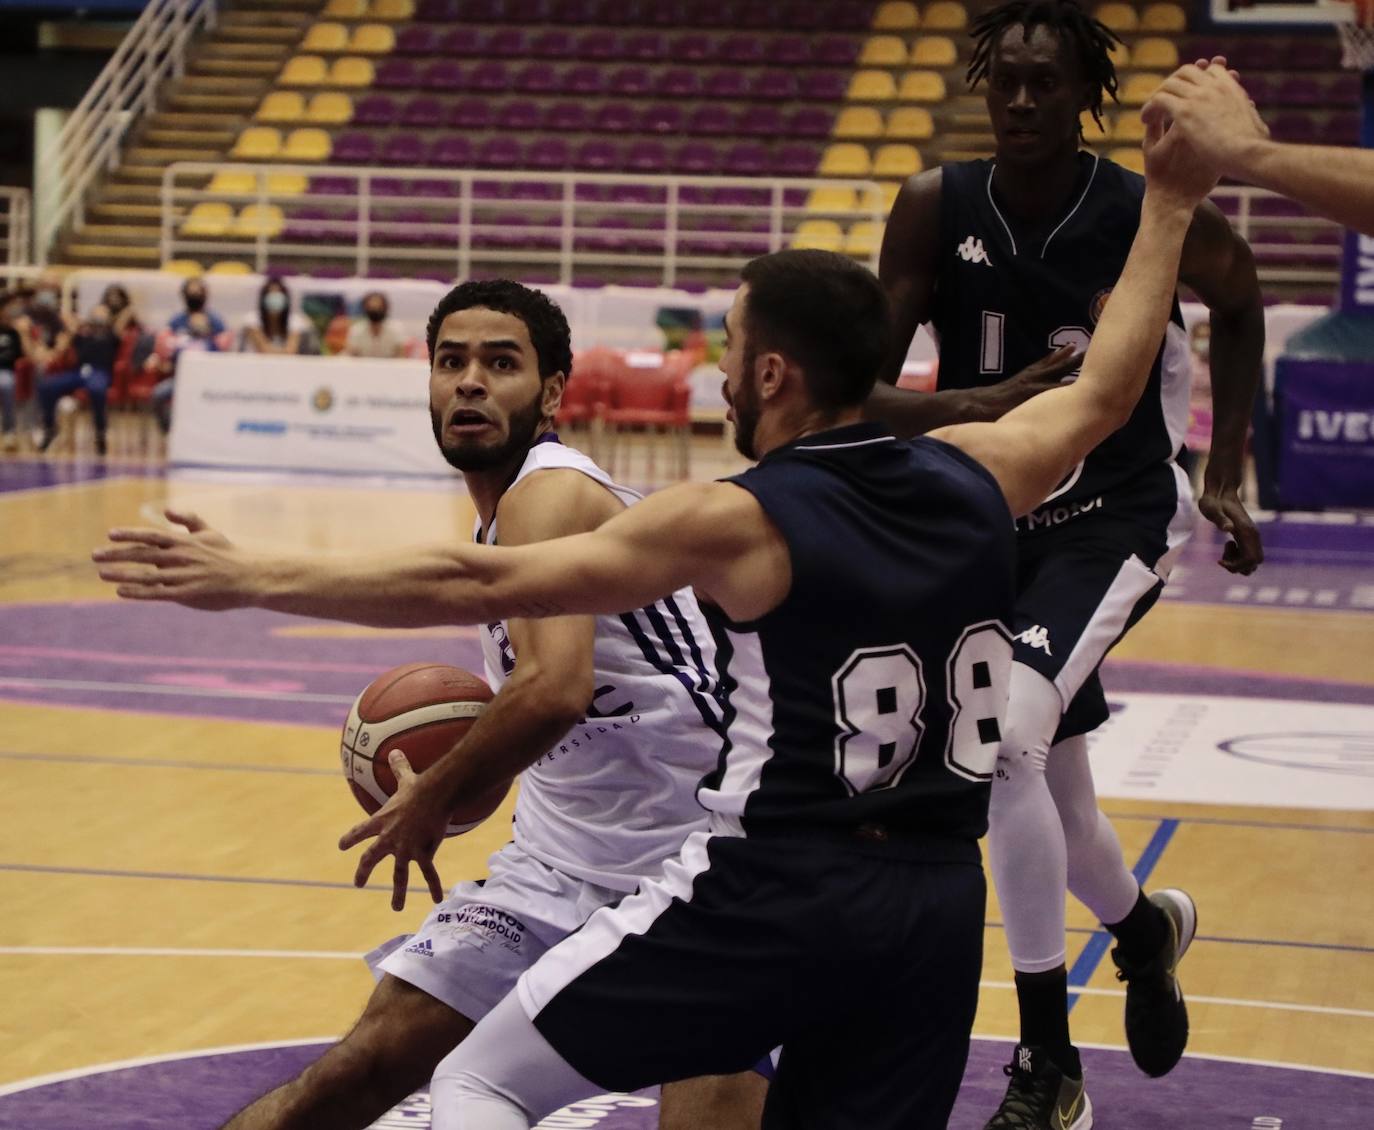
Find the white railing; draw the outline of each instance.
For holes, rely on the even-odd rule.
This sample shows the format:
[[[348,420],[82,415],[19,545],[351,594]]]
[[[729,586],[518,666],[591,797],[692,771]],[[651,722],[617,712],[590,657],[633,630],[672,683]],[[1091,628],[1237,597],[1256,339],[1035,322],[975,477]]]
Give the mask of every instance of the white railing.
[[[153,109],[165,83],[182,77],[188,47],[193,37],[216,23],[216,0],[150,0],[142,14],[63,127],[49,153],[43,156],[38,172],[36,252],[41,262],[46,262],[54,240],[67,222],[82,227],[87,193],[95,181],[117,166],[123,141],[134,124]]]
[[[26,188],[0,186],[0,260],[9,268],[31,264],[31,252],[30,245],[32,226],[30,193]]]
[[[1247,186],[1226,186],[1215,189],[1210,198],[1227,213],[1235,230],[1249,243],[1257,258],[1261,258],[1260,281],[1324,284],[1339,283],[1342,249],[1340,227],[1328,220],[1303,213],[1294,215],[1290,207],[1280,211],[1266,211],[1265,202],[1283,200],[1279,194]],[[1277,260],[1289,256],[1302,263],[1298,266],[1283,266]]]
[[[636,268],[666,288],[676,286],[689,271],[736,269],[756,255],[788,246],[799,221],[818,216],[805,205],[814,188],[854,192],[858,206],[823,215],[849,226],[858,221],[884,222],[887,210],[881,187],[874,181],[825,178],[778,179],[571,173],[540,173],[343,166],[176,162],[164,171],[161,196],[161,259],[222,257],[249,260],[260,273],[286,261],[333,260],[360,276],[380,262],[441,270],[461,279],[490,264],[554,268],[558,282],[569,285],[596,268]],[[876,268],[877,237],[837,245]],[[218,173],[249,178],[234,191],[213,191],[203,186]],[[328,195],[303,189],[311,177],[326,177],[348,191]],[[404,188],[409,181],[422,181],[444,195],[424,196]]]

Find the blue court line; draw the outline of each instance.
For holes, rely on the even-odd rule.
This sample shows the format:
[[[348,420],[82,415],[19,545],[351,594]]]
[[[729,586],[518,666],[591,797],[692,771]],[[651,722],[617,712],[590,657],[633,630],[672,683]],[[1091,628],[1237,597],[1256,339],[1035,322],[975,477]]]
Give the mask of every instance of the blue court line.
[[[0,863],[0,871],[78,875],[102,877],[152,879],[182,881],[320,888],[349,890],[356,889],[352,883],[299,879],[230,876],[167,872],[70,867],[6,863]],[[365,888],[380,892],[381,887]],[[390,887],[384,892],[390,894]]]
[[[1112,941],[1112,935],[1105,930],[1095,930],[1069,970],[1067,979],[1069,986],[1086,986],[1104,957]],[[1174,819],[1159,820],[1158,826],[1132,870],[1133,875],[1142,888],[1177,830],[1180,821]],[[1068,997],[1068,1010],[1072,1011],[1080,995],[1071,992]]]
[[[1366,827],[1339,825],[1306,824],[1295,822],[1273,822],[1232,818],[1210,817],[1166,817],[1155,814],[1108,813],[1112,821],[1131,820],[1156,822],[1171,819],[1180,824],[1199,824],[1284,830],[1365,834],[1374,835],[1374,826]]]

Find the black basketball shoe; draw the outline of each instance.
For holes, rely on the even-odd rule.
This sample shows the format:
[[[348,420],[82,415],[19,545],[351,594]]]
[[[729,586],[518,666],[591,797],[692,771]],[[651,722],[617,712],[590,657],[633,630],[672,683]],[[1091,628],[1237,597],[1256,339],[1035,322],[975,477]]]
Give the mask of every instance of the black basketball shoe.
[[[1165,889],[1150,895],[1148,900],[1163,911],[1168,924],[1167,936],[1159,952],[1148,961],[1137,964],[1122,956],[1117,946],[1112,952],[1118,979],[1126,983],[1125,1028],[1129,1048],[1136,1065],[1149,1076],[1158,1077],[1167,1074],[1180,1060],[1186,1047],[1189,1031],[1187,1009],[1176,973],[1178,964],[1186,952],[1196,932],[1197,916],[1195,904],[1189,895],[1179,889]]]
[[[1011,1080],[999,1109],[986,1124],[984,1130],[1091,1130],[1093,1123],[1092,1108],[1081,1077],[1076,1079],[1061,1071],[1040,1048],[1018,1045],[1014,1051],[1012,1062],[1002,1069]]]

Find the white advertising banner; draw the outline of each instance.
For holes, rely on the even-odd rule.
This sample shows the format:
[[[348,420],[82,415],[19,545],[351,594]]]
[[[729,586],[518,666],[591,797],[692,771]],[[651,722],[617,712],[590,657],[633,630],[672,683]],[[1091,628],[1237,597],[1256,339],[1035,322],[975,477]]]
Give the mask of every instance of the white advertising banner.
[[[200,352],[183,352],[178,361],[169,452],[171,463],[232,467],[363,473],[440,475],[453,473],[439,453],[433,437],[428,408],[428,371],[424,361]]]

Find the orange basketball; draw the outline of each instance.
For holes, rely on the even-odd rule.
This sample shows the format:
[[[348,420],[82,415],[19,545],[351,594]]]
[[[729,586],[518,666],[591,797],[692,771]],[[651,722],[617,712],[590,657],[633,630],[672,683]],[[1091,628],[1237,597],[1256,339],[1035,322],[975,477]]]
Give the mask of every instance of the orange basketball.
[[[443,757],[467,732],[494,694],[483,679],[461,668],[431,663],[415,663],[393,668],[372,681],[354,701],[342,732],[341,755],[343,772],[358,802],[371,815],[395,792],[396,780],[387,761],[392,749],[400,749],[418,774]],[[509,790],[508,781],[466,801],[454,809],[446,835],[456,835],[473,829],[497,809]]]

